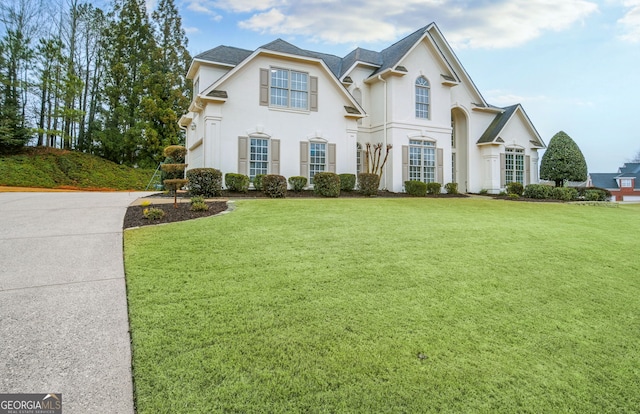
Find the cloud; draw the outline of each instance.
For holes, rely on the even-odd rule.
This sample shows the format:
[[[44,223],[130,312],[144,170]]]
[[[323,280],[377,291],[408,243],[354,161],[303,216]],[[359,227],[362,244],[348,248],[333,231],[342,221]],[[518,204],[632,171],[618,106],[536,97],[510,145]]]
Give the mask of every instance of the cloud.
[[[618,22],[622,27],[624,33],[620,37],[621,40],[633,43],[637,43],[640,42],[640,0],[627,0],[622,3],[628,10],[623,18],[619,19]]]
[[[216,11],[216,5],[213,1],[209,0],[191,0],[187,2],[187,9],[194,12],[206,14],[215,17],[213,18],[220,16]]]
[[[595,107],[595,102],[575,97],[552,97],[544,95],[534,95],[528,96],[516,94],[510,91],[495,89],[497,90],[490,90],[483,94],[489,103],[500,107],[505,107],[519,103],[524,105],[537,103],[546,104],[556,104],[560,103],[567,106]]]
[[[300,0],[296,1],[276,0],[220,0],[215,2],[216,6],[230,11],[253,14],[239,22],[239,27],[265,34],[304,36],[314,41],[338,44],[355,44],[362,45],[393,41],[433,21],[441,27],[451,43],[458,47],[481,48],[504,48],[518,46],[550,32],[566,30],[573,25],[582,21],[598,10],[598,4],[591,0],[489,0],[470,2],[466,0],[352,0],[348,2],[337,0]]]
[[[199,33],[201,32],[199,28],[197,27],[184,27],[184,29],[185,33],[190,34],[194,34]]]

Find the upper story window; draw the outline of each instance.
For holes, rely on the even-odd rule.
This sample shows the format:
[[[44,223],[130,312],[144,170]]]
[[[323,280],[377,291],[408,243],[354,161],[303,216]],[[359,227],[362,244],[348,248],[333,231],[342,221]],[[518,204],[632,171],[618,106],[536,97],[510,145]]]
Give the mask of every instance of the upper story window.
[[[307,73],[290,70],[276,68],[272,68],[270,72],[270,105],[278,107],[306,110],[309,108],[309,77]]]
[[[199,78],[195,80],[193,84],[193,95],[194,97],[198,95],[199,93]]]
[[[524,149],[518,148],[505,148],[505,180],[506,184],[513,182],[518,182],[524,185]]]
[[[632,180],[629,178],[624,178],[620,179],[620,187],[632,187]]]
[[[429,94],[430,88],[428,80],[423,76],[417,78],[415,85],[415,114],[416,118],[429,119]]]

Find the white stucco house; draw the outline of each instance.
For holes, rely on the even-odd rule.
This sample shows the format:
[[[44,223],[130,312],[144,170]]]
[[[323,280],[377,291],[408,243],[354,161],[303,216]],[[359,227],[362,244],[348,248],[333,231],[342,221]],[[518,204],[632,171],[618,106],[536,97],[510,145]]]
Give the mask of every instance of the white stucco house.
[[[459,61],[437,26],[433,22],[379,52],[358,48],[343,58],[302,49],[279,39],[252,51],[221,45],[196,56],[186,75],[194,84],[194,97],[188,112],[179,121],[186,134],[188,168],[206,167],[253,176],[257,174],[279,174],[288,177],[301,175],[311,179],[316,172],[358,173],[362,167],[362,150],[368,142],[394,145],[379,187],[401,193],[406,180],[436,181],[442,183],[457,182],[461,192],[478,192],[483,189],[496,194],[510,181],[538,183],[538,151],[546,146],[520,104],[502,108],[487,103]]]

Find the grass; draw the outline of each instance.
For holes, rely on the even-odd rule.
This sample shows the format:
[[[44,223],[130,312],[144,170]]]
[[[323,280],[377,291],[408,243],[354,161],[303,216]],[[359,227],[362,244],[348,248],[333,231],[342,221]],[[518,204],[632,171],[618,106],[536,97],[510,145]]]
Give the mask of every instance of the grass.
[[[394,413],[401,412],[637,412],[640,408],[640,205],[626,205],[616,208],[472,199],[374,199],[288,200],[239,201],[230,215],[125,232],[125,260],[133,350],[133,368],[137,413],[268,412]]]
[[[144,190],[153,175],[154,170],[133,168],[117,164],[98,157],[75,151],[66,151],[47,148],[33,148],[22,154],[7,156],[0,156],[0,185],[5,186],[31,187],[42,188],[71,188],[94,189],[127,190]]]

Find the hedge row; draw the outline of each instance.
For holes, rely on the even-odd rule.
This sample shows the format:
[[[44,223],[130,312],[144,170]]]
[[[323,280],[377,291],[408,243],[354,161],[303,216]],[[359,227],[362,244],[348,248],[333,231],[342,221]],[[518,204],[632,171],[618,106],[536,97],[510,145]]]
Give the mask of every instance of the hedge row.
[[[608,201],[611,197],[611,193],[605,189],[594,187],[580,187],[576,188],[572,187],[553,187],[541,184],[530,184],[525,187],[522,194],[525,198],[540,199],[554,199],[564,201],[573,201],[577,200],[594,201]]]
[[[196,168],[187,171],[186,176],[189,181],[190,194],[194,196],[215,197],[222,195],[222,171],[211,168]],[[288,179],[280,175],[266,174],[259,174],[254,178],[253,183],[255,189],[263,192],[270,197],[275,198],[285,197],[288,183],[293,191],[300,192],[307,186],[308,178],[300,176],[293,176]],[[316,194],[327,197],[338,197],[341,191],[353,191],[356,185],[356,174],[338,174],[327,172],[322,172],[314,175],[314,190]],[[227,191],[247,193],[251,182],[247,175],[235,173],[228,173],[224,175]],[[358,190],[367,196],[377,194],[379,183],[379,177],[374,174],[359,174],[358,179]]]

